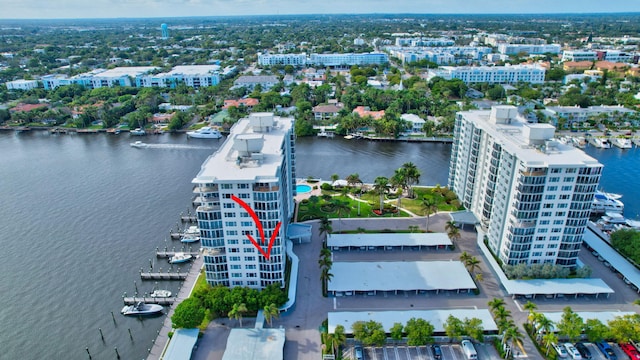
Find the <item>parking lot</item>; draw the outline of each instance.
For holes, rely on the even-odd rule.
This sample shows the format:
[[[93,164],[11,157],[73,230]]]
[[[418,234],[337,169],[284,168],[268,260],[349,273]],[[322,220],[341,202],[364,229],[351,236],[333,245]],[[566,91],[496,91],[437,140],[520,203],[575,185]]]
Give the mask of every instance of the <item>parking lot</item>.
[[[432,352],[430,346],[387,346],[383,347],[364,347],[364,360],[435,360]],[[452,360],[467,360],[459,344],[441,344],[442,355],[441,359]],[[484,344],[474,344],[478,355],[478,359],[495,360],[501,359],[492,345]],[[350,359],[355,359],[353,347],[348,347],[343,352],[343,358]]]

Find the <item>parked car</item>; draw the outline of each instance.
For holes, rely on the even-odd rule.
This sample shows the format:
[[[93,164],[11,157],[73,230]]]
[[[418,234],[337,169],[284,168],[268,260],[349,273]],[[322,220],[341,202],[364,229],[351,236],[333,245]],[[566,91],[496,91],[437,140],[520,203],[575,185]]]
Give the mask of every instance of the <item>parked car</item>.
[[[568,357],[568,354],[565,347],[559,344],[552,344],[552,346],[560,358],[564,358]]]
[[[592,355],[590,351],[587,346],[583,343],[581,342],[579,342],[575,344],[575,347],[579,352],[583,359],[591,359],[592,357]]]
[[[596,344],[598,348],[608,360],[617,360],[617,357],[614,352],[610,345],[605,341],[598,341],[600,342],[596,342]]]
[[[432,344],[431,347],[431,349],[435,359],[441,359],[442,355],[442,351],[440,346],[437,344]]]
[[[363,350],[361,346],[357,346],[354,348],[355,358],[357,360],[363,360],[364,358],[363,354]]]
[[[640,360],[640,354],[638,351],[632,344],[628,343],[620,343],[619,345],[625,354],[630,357],[631,360]]]
[[[570,357],[574,360],[582,360],[582,357],[578,350],[570,343],[565,343],[564,346],[569,356]]]

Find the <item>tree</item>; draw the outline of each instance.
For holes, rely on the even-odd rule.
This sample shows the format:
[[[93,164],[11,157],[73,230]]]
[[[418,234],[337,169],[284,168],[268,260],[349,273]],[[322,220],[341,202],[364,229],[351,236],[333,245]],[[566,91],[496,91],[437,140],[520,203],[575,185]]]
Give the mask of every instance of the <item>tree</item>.
[[[411,346],[422,346],[433,341],[432,335],[434,328],[432,324],[425,320],[420,318],[411,318],[405,326],[405,331],[407,334],[407,344]]]
[[[320,219],[320,223],[319,230],[320,235],[325,235],[325,241],[327,236],[331,234],[333,230],[331,221],[326,217],[324,217]]]
[[[494,298],[488,302],[488,305],[493,313],[495,310],[496,309],[500,307],[504,307],[505,303],[506,302],[502,299],[498,298]]]
[[[195,297],[189,297],[181,302],[176,308],[174,313],[171,318],[172,323],[174,328],[197,328],[202,322],[205,315],[205,309],[200,299]]]
[[[495,309],[494,310],[494,315],[496,319],[498,322],[506,320],[511,316],[511,312],[504,307],[505,306],[501,306]]]
[[[243,314],[247,312],[248,310],[245,304],[245,303],[236,304],[238,303],[234,304],[233,305],[232,309],[228,312],[228,316],[230,319],[234,319],[239,320],[240,326],[241,328],[242,326],[242,320]]]
[[[551,333],[554,328],[554,322],[552,321],[542,314],[538,314],[541,316],[536,320],[536,324],[535,328],[534,328],[537,334],[536,337],[539,341],[541,334],[546,334]]]
[[[279,318],[280,312],[278,308],[275,304],[272,303],[268,305],[265,305],[263,309],[263,313],[267,322],[270,326],[272,326],[272,322],[274,318]]]
[[[448,221],[447,221],[445,225],[445,230],[448,234],[455,229],[458,229],[457,224],[452,220]]]
[[[403,334],[403,325],[400,323],[396,322],[391,328],[390,330],[390,334],[391,338],[397,341],[398,341],[402,340]]]
[[[543,336],[542,340],[543,344],[546,348],[546,355],[550,354],[549,353],[550,347],[558,342],[558,339],[555,333],[551,332],[548,332]]]
[[[605,339],[610,338],[610,332],[609,327],[604,324],[598,319],[587,319],[585,323],[584,332],[589,342],[596,342],[601,341]]]
[[[321,270],[321,274],[320,279],[322,283],[322,287],[323,295],[327,296],[326,295],[328,290],[328,282],[332,279],[333,275],[328,268],[322,268]]]
[[[343,215],[346,214],[350,213],[351,209],[350,204],[348,201],[344,201],[339,199],[333,199],[331,202],[333,206],[334,210],[337,214],[340,221]]]
[[[470,337],[475,340],[479,342],[483,342],[484,329],[482,325],[482,320],[477,318],[464,318],[464,332]]]
[[[522,334],[516,326],[513,326],[508,328],[504,331],[503,338],[503,343],[505,343],[509,342],[510,343],[510,347],[511,349],[515,348],[514,343],[518,342],[518,343],[523,339],[523,335]]]
[[[577,314],[573,312],[571,308],[567,306],[563,310],[563,314],[560,321],[556,324],[556,328],[558,332],[559,337],[565,337],[572,341],[578,340],[582,332],[584,326],[583,319]]]
[[[466,260],[465,265],[468,270],[471,274],[474,274],[475,270],[479,267],[480,261],[479,259],[474,256],[470,257]]]
[[[454,227],[447,230],[447,234],[448,236],[454,243],[458,241],[461,237],[460,229],[456,227]]]
[[[431,198],[424,198],[422,202],[422,207],[425,212],[426,218],[426,231],[429,232],[430,216],[433,214],[437,213],[438,209],[437,204],[435,200]]]
[[[407,162],[402,165],[401,169],[403,170],[405,179],[406,179],[408,188],[408,198],[414,198],[413,191],[413,185],[418,184],[421,174],[419,170],[416,165],[411,162]]]
[[[636,314],[630,315],[618,316],[614,319],[608,322],[611,337],[615,339],[618,342],[628,342],[632,340],[640,339],[640,315]]]
[[[352,324],[353,338],[365,345],[383,345],[386,339],[386,334],[383,328],[381,323],[372,320],[367,322],[361,321],[357,321]]]
[[[379,196],[380,202],[380,212],[382,215],[384,208],[384,197],[389,191],[390,190],[389,179],[385,177],[376,177],[374,181],[373,188],[374,192]]]
[[[450,314],[445,322],[444,327],[446,335],[449,337],[451,342],[459,340],[464,334],[464,325],[462,321]]]
[[[334,330],[334,334],[326,334],[326,339],[325,344],[329,344],[332,350],[332,354],[336,354],[339,350],[340,346],[346,342],[346,336],[344,327],[341,325],[337,325]]]

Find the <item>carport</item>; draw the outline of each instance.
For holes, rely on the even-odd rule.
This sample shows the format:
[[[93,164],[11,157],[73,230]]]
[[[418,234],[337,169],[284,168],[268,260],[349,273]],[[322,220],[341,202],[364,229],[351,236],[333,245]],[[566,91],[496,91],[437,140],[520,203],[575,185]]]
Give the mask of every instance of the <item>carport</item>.
[[[534,298],[538,295],[551,296],[554,298],[567,295],[577,297],[580,295],[595,295],[596,299],[600,294],[606,294],[608,298],[610,294],[615,292],[601,279],[597,278],[576,278],[572,279],[547,279],[525,280],[508,280],[502,283],[509,294],[515,296],[523,296],[527,298]]]
[[[475,226],[480,223],[475,215],[470,211],[466,210],[464,211],[460,211],[448,213],[455,224],[459,224],[463,229],[465,225]]]
[[[427,250],[448,249],[452,246],[452,242],[446,234],[442,233],[382,233],[370,234],[361,233],[357,234],[332,234],[327,237],[327,246],[332,250],[419,250]]]
[[[334,276],[328,283],[328,293],[334,296],[347,296],[359,293],[374,295],[379,292],[385,292],[389,294],[398,294],[398,292],[408,292],[423,293],[428,291],[438,293],[442,291],[468,292],[478,288],[461,261],[422,261],[406,262],[401,262],[334,262],[331,269]]]

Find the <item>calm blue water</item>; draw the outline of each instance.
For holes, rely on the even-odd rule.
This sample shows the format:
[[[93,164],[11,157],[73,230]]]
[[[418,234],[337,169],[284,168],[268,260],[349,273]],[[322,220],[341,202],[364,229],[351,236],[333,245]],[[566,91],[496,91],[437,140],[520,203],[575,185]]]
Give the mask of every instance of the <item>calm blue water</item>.
[[[640,219],[640,149],[635,147],[631,149],[621,149],[613,147],[610,149],[598,149],[591,146],[586,146],[585,152],[600,161],[605,166],[600,183],[600,187],[607,192],[622,194],[621,200],[625,205],[624,215],[628,218],[636,219]]]
[[[191,181],[199,170],[201,163],[223,142],[215,140],[186,139],[184,135],[147,136],[143,141],[155,145],[144,149],[132,148],[129,143],[138,139],[123,135],[53,135],[35,131],[28,134],[0,133],[0,243],[4,256],[0,264],[0,296],[3,305],[0,310],[1,359],[87,359],[86,346],[94,359],[115,359],[115,346],[123,359],[144,359],[164,318],[147,319],[125,318],[119,314],[123,292],[133,294],[136,285],[141,293],[150,291],[155,284],[139,281],[140,268],[148,269],[152,260],[155,267],[166,269],[170,265],[153,257],[156,247],[180,246],[179,242],[167,240],[170,229],[176,226],[180,213],[187,210],[193,197]],[[297,176],[303,178],[310,176],[328,179],[335,173],[342,178],[357,172],[363,181],[371,183],[376,176],[390,176],[405,162],[414,162],[422,172],[420,184],[446,184],[451,145],[435,144],[382,143],[336,139],[300,138],[297,145]],[[627,216],[639,215],[637,180],[640,176],[637,150],[600,150],[588,148],[587,152],[606,165],[601,184],[606,191],[623,193]],[[158,286],[177,292],[179,283],[167,282]],[[99,328],[103,329],[104,341],[100,338]],[[129,338],[128,329],[133,333],[133,340]]]

